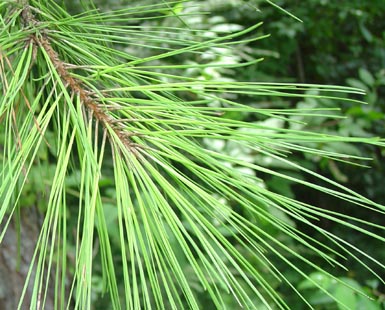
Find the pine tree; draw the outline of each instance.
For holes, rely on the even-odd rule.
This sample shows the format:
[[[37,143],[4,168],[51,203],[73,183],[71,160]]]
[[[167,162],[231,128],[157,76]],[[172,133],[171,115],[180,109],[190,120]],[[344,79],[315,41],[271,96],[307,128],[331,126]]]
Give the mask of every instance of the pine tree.
[[[211,305],[213,309],[237,308],[254,309],[289,309],[290,305],[276,288],[289,288],[311,306],[286,275],[289,270],[306,280],[332,299],[338,299],[306,271],[312,270],[340,282],[333,269],[346,268],[340,261],[349,257],[379,277],[369,266],[376,265],[381,271],[384,265],[347,241],[332,234],[317,224],[317,219],[327,219],[348,233],[361,233],[383,242],[384,238],[371,232],[371,227],[384,230],[369,221],[338,212],[331,212],[273,192],[264,186],[258,175],[272,175],[350,202],[353,208],[367,208],[383,217],[384,207],[291,160],[291,154],[297,151],[339,161],[359,161],[360,157],[319,149],[316,145],[340,142],[384,145],[380,139],[333,136],[315,132],[276,127],[227,117],[228,114],[246,113],[292,123],[294,115],[334,116],[321,109],[277,109],[245,104],[232,98],[247,97],[329,98],[337,105],[343,100],[357,105],[361,102],[345,97],[346,93],[359,95],[363,92],[353,88],[332,86],[207,80],[183,76],[186,69],[208,68],[216,64],[175,63],[175,58],[201,54],[211,48],[227,48],[262,38],[254,33],[262,24],[221,35],[210,36],[183,22],[184,7],[188,7],[188,2],[180,1],[133,5],[124,9],[102,12],[89,1],[83,13],[72,15],[61,5],[47,0],[11,1],[0,2],[0,89],[2,95],[0,99],[0,204],[1,242],[14,221],[22,222],[18,242],[21,246],[27,237],[24,217],[31,191],[35,199],[32,204],[43,215],[36,244],[17,308],[22,309],[27,305],[35,309],[97,309],[95,294],[104,293],[102,302],[114,309],[200,309]],[[325,186],[319,185],[211,147],[214,143],[231,144],[237,148],[264,155],[304,175],[308,174],[323,181]],[[171,20],[171,26],[153,25],[147,29],[139,23],[144,19]],[[325,242],[305,234],[294,225],[293,220],[324,237]],[[228,69],[254,64],[259,59],[245,63],[218,64]],[[312,255],[306,256],[296,251],[295,246],[305,247]],[[335,267],[328,270],[319,266],[319,259]],[[143,50],[143,56],[129,52],[134,49]],[[278,231],[283,238],[278,238],[268,228]],[[345,301],[336,300],[342,308]]]

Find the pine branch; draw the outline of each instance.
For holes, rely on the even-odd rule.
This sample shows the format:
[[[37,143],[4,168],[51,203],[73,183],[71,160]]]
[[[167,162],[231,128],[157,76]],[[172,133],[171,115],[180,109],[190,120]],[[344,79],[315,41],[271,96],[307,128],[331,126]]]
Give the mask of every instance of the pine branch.
[[[362,103],[347,96],[363,94],[360,89],[335,86],[233,81],[225,75],[220,79],[196,76],[194,72],[240,68],[260,61],[234,58],[231,63],[206,60],[205,56],[227,58],[232,46],[253,43],[267,36],[255,34],[261,23],[227,32],[186,29],[180,18],[191,14],[176,14],[188,2],[176,1],[140,5],[105,13],[93,10],[72,16],[54,1],[24,1],[0,3],[1,20],[4,30],[0,30],[0,85],[3,95],[0,99],[0,161],[0,223],[22,203],[24,195],[34,191],[45,217],[26,281],[34,286],[30,306],[44,308],[48,290],[53,286],[61,301],[59,308],[89,309],[102,298],[112,309],[200,309],[210,304],[213,308],[290,309],[280,290],[292,289],[299,301],[310,307],[310,303],[291,279],[293,273],[339,304],[344,304],[306,271],[313,270],[337,283],[344,282],[332,268],[346,271],[345,260],[349,258],[357,262],[374,277],[381,278],[374,270],[385,268],[383,263],[319,225],[319,221],[325,220],[340,226],[347,233],[360,233],[383,245],[385,238],[371,231],[385,229],[367,220],[313,206],[271,190],[264,178],[279,179],[282,183],[312,190],[382,216],[385,212],[383,206],[314,171],[293,156],[298,154],[342,162],[355,161],[358,165],[366,158],[354,153],[346,153],[322,146],[340,143],[361,143],[384,146],[379,138],[344,137],[306,129],[307,118],[341,119],[337,112],[340,99],[352,104]],[[267,109],[256,99],[261,96],[271,98],[326,100],[334,104],[332,108],[288,108],[269,104]],[[45,150],[44,138],[51,144],[52,150]],[[320,237],[315,237],[298,228],[296,224]],[[10,221],[6,220],[5,228],[0,233],[0,242]],[[107,136],[112,148],[105,148]],[[103,131],[102,138],[98,134],[100,124]],[[171,24],[161,24],[168,17]],[[27,302],[20,298],[20,308]],[[55,278],[49,276],[55,268]]]
[[[74,95],[79,96],[81,102],[84,106],[87,114],[89,113],[96,121],[101,123],[104,128],[105,132],[110,133],[111,129],[121,142],[131,153],[137,154],[137,149],[141,146],[133,142],[131,138],[133,136],[137,136],[137,133],[128,133],[121,124],[121,120],[114,119],[108,112],[108,109],[98,102],[99,98],[95,92],[90,90],[78,79],[71,76],[67,69],[69,67],[74,67],[74,64],[66,63],[60,59],[59,55],[52,46],[49,36],[49,29],[35,26],[43,24],[32,14],[33,8],[29,5],[25,5],[21,13],[22,23],[34,32],[29,38],[35,52],[37,46],[44,49],[65,86],[69,88],[71,94]]]

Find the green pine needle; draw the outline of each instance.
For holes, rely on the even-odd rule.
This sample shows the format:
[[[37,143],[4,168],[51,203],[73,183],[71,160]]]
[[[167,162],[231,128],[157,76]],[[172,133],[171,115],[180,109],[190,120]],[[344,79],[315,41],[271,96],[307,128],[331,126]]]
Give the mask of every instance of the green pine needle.
[[[95,9],[72,16],[54,1],[30,1],[26,4],[19,1],[5,1],[0,4],[0,91],[0,223],[4,223],[0,236],[2,242],[11,216],[22,203],[23,189],[31,181],[32,171],[48,160],[55,170],[46,181],[42,226],[19,306],[44,309],[51,292],[55,292],[55,309],[94,309],[95,294],[105,294],[104,298],[113,309],[202,309],[200,297],[205,296],[218,309],[223,309],[230,299],[233,307],[249,309],[290,309],[288,304],[276,289],[276,282],[293,291],[310,308],[310,303],[293,284],[287,274],[288,270],[309,281],[331,298],[336,298],[299,267],[299,263],[341,282],[335,273],[318,266],[314,257],[336,268],[345,269],[344,259],[353,259],[382,281],[376,270],[385,268],[384,264],[349,242],[320,227],[317,222],[324,218],[348,232],[359,233],[383,242],[384,238],[371,232],[371,228],[385,229],[361,218],[313,206],[268,190],[258,176],[268,175],[348,201],[353,208],[366,208],[383,217],[384,207],[292,160],[292,154],[298,152],[331,160],[359,164],[363,157],[316,147],[340,142],[384,145],[378,138],[345,137],[223,117],[227,113],[248,114],[294,124],[296,116],[341,118],[335,113],[341,100],[353,104],[362,104],[359,100],[344,98],[346,94],[363,95],[362,91],[351,87],[316,85],[203,80],[181,75],[187,70],[218,68],[232,69],[256,64],[261,58],[242,63],[175,63],[176,58],[203,55],[209,48],[218,51],[266,38],[256,33],[262,24],[208,38],[205,32],[183,22],[187,1],[166,1],[103,13]],[[334,107],[329,109],[266,108],[240,102],[241,95],[248,98],[309,98],[334,100]],[[216,142],[273,160],[293,172],[286,174],[267,166],[212,147]],[[163,20],[174,19],[174,26],[155,26],[141,29],[137,24],[144,20]],[[330,243],[325,243],[296,229],[293,220],[316,232]],[[316,185],[297,175],[309,175],[326,185]],[[29,301],[25,290],[30,282],[34,288]],[[295,250],[302,245],[311,255],[307,256]],[[143,56],[130,53],[134,49],[143,50]],[[272,231],[278,231],[285,240],[278,239]],[[177,37],[181,30],[186,35]]]

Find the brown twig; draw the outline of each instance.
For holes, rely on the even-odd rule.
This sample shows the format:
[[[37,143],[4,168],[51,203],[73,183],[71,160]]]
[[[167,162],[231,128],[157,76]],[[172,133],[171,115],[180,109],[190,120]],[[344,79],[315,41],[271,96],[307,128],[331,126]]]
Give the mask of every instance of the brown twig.
[[[46,30],[42,29],[38,33],[31,36],[32,39],[35,45],[45,50],[50,60],[54,66],[64,85],[69,88],[70,92],[75,95],[79,96],[81,102],[87,111],[91,113],[92,117],[104,127],[107,131],[112,130],[125,146],[130,150],[134,152],[139,146],[131,140],[131,137],[138,134],[127,132],[122,124],[109,114],[109,109],[106,108],[98,103],[95,99],[95,93],[87,89],[80,80],[72,76],[66,68],[76,65],[66,63],[60,59],[59,55],[52,45]],[[33,14],[30,6],[26,5],[22,12],[21,16],[26,27],[30,27],[40,23]]]

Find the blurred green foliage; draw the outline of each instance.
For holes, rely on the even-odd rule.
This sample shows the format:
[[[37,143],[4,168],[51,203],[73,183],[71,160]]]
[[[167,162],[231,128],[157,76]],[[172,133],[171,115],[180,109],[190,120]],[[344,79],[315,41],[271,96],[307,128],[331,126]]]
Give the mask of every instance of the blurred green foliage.
[[[317,272],[315,272],[310,275],[309,279],[303,281],[298,285],[298,289],[302,292],[312,306],[313,306],[317,309],[337,309],[335,310],[354,309],[381,310],[381,302],[377,300],[368,287],[363,287],[356,281],[350,278],[332,278]],[[325,291],[322,291],[315,286],[314,283],[319,283]],[[345,287],[347,283],[349,287]],[[340,303],[336,303],[337,299]]]

